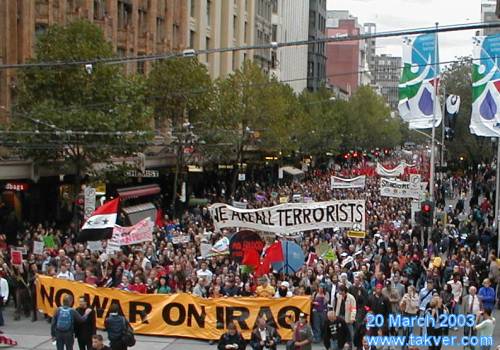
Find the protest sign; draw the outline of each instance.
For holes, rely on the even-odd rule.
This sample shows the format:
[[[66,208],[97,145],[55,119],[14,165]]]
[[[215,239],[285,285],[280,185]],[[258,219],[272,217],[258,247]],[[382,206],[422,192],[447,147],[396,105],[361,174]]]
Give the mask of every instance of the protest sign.
[[[235,262],[241,264],[244,256],[244,252],[252,249],[256,251],[260,255],[262,252],[265,244],[257,232],[253,231],[245,230],[241,230],[233,235],[230,240],[230,244],[229,247],[231,256]]]
[[[55,248],[57,245],[53,236],[52,235],[48,235],[43,237],[44,246],[50,249],[51,248]]]
[[[45,244],[41,241],[33,241],[33,252],[35,255],[39,255],[43,253],[44,245]]]
[[[377,162],[376,170],[377,174],[381,176],[388,177],[396,177],[400,176],[404,174],[405,168],[405,164],[401,163],[399,165],[392,169],[385,168],[382,164],[378,163]]]
[[[366,236],[366,232],[362,231],[361,231],[352,230],[347,232],[347,236],[351,238],[365,238]]]
[[[123,227],[116,225],[113,231],[113,236],[111,240],[115,243],[121,246],[127,245],[131,245],[149,241],[152,241],[152,235],[154,227],[154,223],[149,216],[132,226],[127,227]]]
[[[416,188],[409,182],[387,179],[382,178],[380,181],[380,194],[381,196],[401,198],[410,198],[419,199],[421,192],[421,188],[419,187]]]
[[[22,252],[18,250],[11,250],[11,261],[12,265],[17,265],[15,266],[22,265],[23,260],[22,256]]]
[[[172,239],[172,243],[174,244],[178,244],[189,243],[191,239],[190,235],[179,235],[177,236],[173,236]]]
[[[175,294],[140,294],[109,288],[102,288],[83,283],[59,279],[53,277],[37,275],[36,292],[37,309],[48,315],[53,315],[66,294],[72,296],[74,300],[79,300],[81,296],[86,299],[90,307],[95,310],[97,327],[103,329],[105,320],[109,313],[110,305],[116,305],[132,326],[135,334],[193,338],[197,339],[212,340],[219,339],[227,330],[227,325],[235,321],[244,338],[248,340],[259,316],[264,314],[268,323],[277,329],[282,339],[287,340],[292,338],[293,333],[292,326],[298,319],[300,313],[310,313],[311,303],[310,296],[297,296],[286,298],[257,298],[253,297],[201,298],[194,295],[185,293]]]
[[[353,178],[344,178],[335,176],[331,176],[331,189],[344,189],[361,188],[365,188],[366,178],[365,174],[364,176],[360,176]]]
[[[240,209],[221,203],[212,204],[209,208],[216,230],[219,230],[226,227],[234,227],[247,228],[261,231],[274,232],[280,235],[289,235],[296,232],[334,227],[343,227],[347,228],[360,227],[363,231],[365,227],[365,200],[340,200],[336,201],[305,203],[288,203],[275,206],[257,209]]]

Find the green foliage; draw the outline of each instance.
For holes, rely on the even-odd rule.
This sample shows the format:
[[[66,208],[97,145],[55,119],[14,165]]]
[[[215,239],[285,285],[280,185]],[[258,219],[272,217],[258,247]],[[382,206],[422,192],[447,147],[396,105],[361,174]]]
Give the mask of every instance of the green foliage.
[[[123,75],[118,65],[93,64],[90,75],[84,65],[71,65],[52,67],[37,67],[25,69],[19,72],[18,97],[14,110],[11,129],[18,131],[29,131],[33,133],[19,134],[12,142],[21,146],[20,153],[42,164],[64,166],[79,176],[92,172],[92,164],[100,162],[108,163],[111,156],[127,156],[144,149],[144,144],[152,134],[149,130],[151,112],[145,107],[144,92],[145,84],[138,78],[129,78]],[[36,58],[34,62],[87,60],[97,57],[105,58],[113,55],[111,48],[98,27],[86,21],[77,21],[65,27],[53,26],[44,34],[39,37],[35,50]],[[96,136],[95,132],[114,133]],[[86,130],[89,134],[78,133]]]
[[[198,62],[197,58],[178,58],[160,61],[156,63],[148,77],[147,86],[147,96],[151,106],[153,107],[155,119],[161,123],[166,120],[171,122],[173,127],[177,127],[185,121],[188,120],[193,123],[202,120],[206,115],[212,101],[212,92],[213,88],[211,79],[205,66]]]
[[[460,157],[464,157],[467,162],[474,162],[479,163],[485,161],[491,161],[493,154],[493,147],[490,138],[477,136],[470,133],[469,126],[472,106],[471,95],[472,84],[471,75],[471,65],[470,58],[463,58],[458,62],[452,63],[445,71],[443,75],[443,84],[446,88],[446,93],[460,96],[461,100],[460,108],[457,120],[454,139],[450,142],[446,141],[446,151],[447,159],[451,161],[457,161]]]

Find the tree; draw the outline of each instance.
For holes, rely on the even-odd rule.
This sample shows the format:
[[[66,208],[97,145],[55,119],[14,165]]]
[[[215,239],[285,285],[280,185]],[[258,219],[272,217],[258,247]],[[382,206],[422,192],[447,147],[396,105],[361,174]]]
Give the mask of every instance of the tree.
[[[471,63],[470,58],[464,57],[447,67],[443,75],[443,85],[445,86],[447,94],[454,94],[460,96],[461,100],[460,108],[456,123],[455,136],[451,142],[446,141],[447,159],[451,161],[457,161],[460,157],[464,157],[467,161],[475,163],[490,162],[493,155],[493,149],[491,139],[487,137],[481,137],[471,134],[469,128],[470,118],[472,106],[471,95],[472,84],[471,73]]]
[[[350,99],[348,108],[346,113],[341,120],[341,125],[342,145],[350,149],[356,148],[371,149],[378,147],[393,147],[401,143],[401,137],[400,120],[391,116],[390,110],[382,96],[375,93],[372,88],[365,86],[361,86]]]
[[[291,89],[271,79],[254,63],[246,60],[241,69],[224,79],[218,79],[215,83],[215,89],[214,102],[209,123],[204,138],[207,142],[206,149],[215,163],[228,163],[233,164],[233,172],[230,195],[234,194],[236,188],[237,178],[242,166],[244,154],[252,144],[262,150],[270,150],[279,151],[291,147],[288,133],[284,129],[288,128],[286,118],[292,114],[290,110],[294,105],[294,97]]]
[[[206,67],[195,58],[166,59],[155,64],[148,78],[147,84],[149,101],[154,111],[155,125],[160,129],[169,123],[172,131],[172,136],[171,140],[175,148],[176,160],[171,207],[175,215],[175,205],[179,190],[179,176],[184,172],[185,162],[184,149],[193,143],[199,135],[198,128],[202,133],[206,126],[206,122],[213,99],[213,86]]]
[[[47,67],[30,67],[19,72],[17,96],[17,104],[13,110],[13,119],[10,128],[16,138],[8,140],[26,157],[32,158],[36,163],[51,166],[56,166],[75,175],[74,186],[74,195],[79,193],[82,176],[95,172],[95,162],[108,164],[108,170],[113,167],[110,158],[115,157],[131,156],[144,149],[151,134],[149,126],[151,114],[144,102],[144,85],[140,78],[129,78],[122,74],[120,66],[97,63],[89,66],[81,65],[67,65]],[[112,46],[106,41],[102,32],[98,27],[86,21],[76,21],[65,27],[57,25],[50,27],[46,33],[39,36],[36,45],[34,62],[76,61],[113,57]]]

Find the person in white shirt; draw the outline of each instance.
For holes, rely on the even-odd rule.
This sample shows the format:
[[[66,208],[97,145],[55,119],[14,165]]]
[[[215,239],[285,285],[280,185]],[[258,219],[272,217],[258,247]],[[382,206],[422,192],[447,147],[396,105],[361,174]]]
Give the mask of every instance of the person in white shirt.
[[[454,297],[455,305],[454,310],[450,310],[451,313],[456,314],[457,314],[458,306],[460,303],[462,295],[463,289],[462,282],[458,279],[460,278],[460,274],[456,272],[453,275],[453,279],[447,282],[447,284],[451,285],[452,289],[453,299]]]
[[[9,296],[9,288],[7,280],[4,277],[4,273],[3,269],[0,269],[0,321],[0,326],[4,326],[4,320],[2,310],[3,312],[3,307],[8,300]]]
[[[201,267],[198,271],[197,269],[197,277],[200,278],[205,278],[209,284],[210,283],[211,283],[213,275],[212,271],[211,271],[207,268],[207,264],[206,261],[202,261],[204,262],[201,262]]]
[[[477,295],[477,288],[472,285],[469,289],[469,294],[464,299],[464,305],[463,314],[468,315],[472,314],[476,316],[477,319],[480,315],[481,303],[479,298]],[[471,327],[464,327],[464,336],[468,336],[475,335],[475,330]]]
[[[72,272],[70,272],[66,263],[64,263],[61,265],[61,269],[60,271],[57,275],[56,277],[60,279],[64,279],[73,281],[74,280],[74,276]]]
[[[495,327],[495,318],[491,317],[491,310],[486,308],[483,312],[483,314],[482,321],[474,327],[477,332],[478,337],[493,337],[493,335]],[[482,346],[484,345],[480,346],[480,350],[490,350],[490,346]]]

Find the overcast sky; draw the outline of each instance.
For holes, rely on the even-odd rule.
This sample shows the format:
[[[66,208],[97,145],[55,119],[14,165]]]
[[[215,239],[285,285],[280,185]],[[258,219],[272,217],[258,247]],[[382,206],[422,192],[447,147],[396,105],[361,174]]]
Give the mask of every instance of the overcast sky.
[[[371,22],[376,23],[378,32],[394,30],[401,30],[434,26],[436,21],[441,25],[481,22],[481,0],[327,0],[328,10],[349,10],[350,14],[358,18],[360,24]],[[471,38],[475,31],[460,31],[449,33],[441,33],[439,37],[440,49],[440,61],[452,60],[457,56],[467,56],[471,54],[472,46]],[[377,54],[385,53],[397,56],[402,56],[401,41],[400,36],[386,39],[377,39]]]

